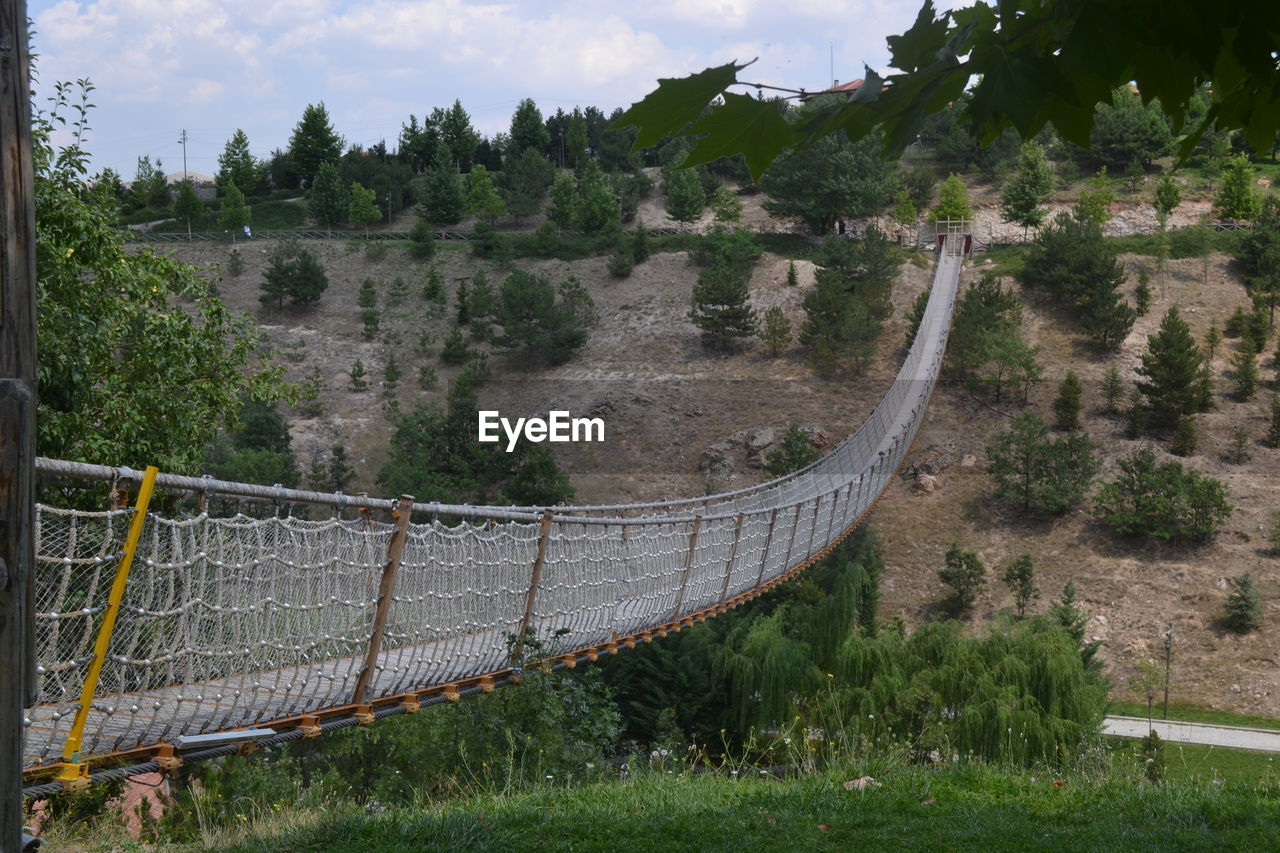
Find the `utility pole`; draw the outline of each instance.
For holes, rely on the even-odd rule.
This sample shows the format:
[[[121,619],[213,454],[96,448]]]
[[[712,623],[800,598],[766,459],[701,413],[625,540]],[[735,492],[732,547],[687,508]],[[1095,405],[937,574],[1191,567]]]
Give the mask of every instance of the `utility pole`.
[[[35,290],[35,214],[34,209],[27,9],[25,0],[0,3],[0,238],[0,686],[0,827],[0,851],[32,850],[38,843],[23,834],[22,785],[24,709],[35,703],[33,569],[33,502],[35,447],[35,381],[36,359]]]
[[[183,128],[178,141],[182,146],[183,154],[183,181],[190,181],[188,172],[187,161],[187,140],[188,142],[187,132]],[[190,215],[187,216],[188,234],[189,242],[192,238],[192,233]]]

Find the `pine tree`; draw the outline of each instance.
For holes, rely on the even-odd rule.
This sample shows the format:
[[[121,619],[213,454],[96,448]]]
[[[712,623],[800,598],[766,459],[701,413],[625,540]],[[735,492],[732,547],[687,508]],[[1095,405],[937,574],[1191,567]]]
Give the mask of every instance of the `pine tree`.
[[[632,247],[632,258],[634,263],[638,264],[642,263],[648,259],[651,251],[648,230],[642,223],[637,223],[633,238]]]
[[[754,334],[757,326],[756,315],[749,301],[749,289],[750,267],[722,261],[702,269],[693,290],[693,308],[689,316],[702,333],[702,344],[709,347],[726,347],[734,341]]]
[[[1002,578],[1004,582],[1014,596],[1018,617],[1023,619],[1027,607],[1031,601],[1040,598],[1040,592],[1035,583],[1033,560],[1029,554],[1023,554],[1015,559],[1007,568]]]
[[[1079,416],[1082,408],[1081,403],[1082,386],[1078,376],[1074,371],[1069,371],[1060,385],[1058,394],[1053,404],[1056,420],[1056,427],[1061,430],[1078,430],[1080,426]]]
[[[1251,572],[1246,571],[1238,577],[1230,579],[1232,589],[1228,596],[1224,605],[1224,624],[1230,629],[1238,633],[1248,633],[1260,627],[1263,610],[1263,606]]]
[[[1262,442],[1266,447],[1276,448],[1280,447],[1280,395],[1273,395],[1270,407],[1270,417],[1268,430]]]
[[[442,279],[437,269],[433,266],[430,270],[421,292],[421,296],[423,300],[436,304],[444,304],[448,301],[444,290]]]
[[[321,163],[335,163],[341,156],[344,140],[333,130],[324,102],[317,105],[309,105],[305,108],[301,119],[295,127],[289,144],[288,159],[293,171],[310,186],[318,174]]]
[[[788,268],[786,282],[787,286],[794,287],[798,285],[798,276],[794,260],[790,260],[788,263]]]
[[[1194,455],[1198,444],[1197,433],[1193,417],[1189,415],[1185,415],[1179,418],[1170,447],[1170,452],[1181,457],[1188,457]]]
[[[1223,176],[1214,203],[1223,219],[1251,220],[1257,218],[1261,211],[1261,197],[1253,185],[1253,169],[1247,154],[1242,152],[1231,159]]]
[[[700,218],[705,207],[706,199],[695,171],[691,169],[677,169],[671,171],[665,185],[667,214],[679,222],[693,222]]]
[[[1143,397],[1153,425],[1160,427],[1172,427],[1181,416],[1204,411],[1202,384],[1204,360],[1176,306],[1172,306],[1166,314],[1157,333],[1148,337],[1148,347],[1136,372],[1142,377],[1135,385]]]
[[[356,359],[349,373],[351,390],[357,392],[363,391],[369,386],[366,378],[367,372],[361,359]]]
[[[616,195],[604,176],[598,163],[594,159],[587,161],[582,170],[582,177],[578,186],[578,195],[573,214],[573,226],[586,234],[599,234],[613,227],[616,233],[620,233],[621,208]]]
[[[185,221],[189,233],[194,229],[200,228],[204,221],[206,210],[204,203],[198,198],[193,182],[188,179],[180,182],[178,186],[177,196],[174,203],[174,216],[180,221]]]
[[[349,464],[345,447],[339,444],[332,447],[326,477],[325,487],[330,491],[335,492],[343,491],[350,483],[355,473],[354,469]]]
[[[768,453],[765,458],[765,469],[775,476],[781,476],[805,468],[820,458],[821,454],[808,433],[796,423],[790,424],[779,445]]]
[[[967,189],[959,176],[953,173],[943,182],[939,191],[939,203],[929,211],[929,222],[935,222],[941,220],[971,220],[973,215],[968,200]]]
[[[1145,267],[1139,270],[1138,277],[1138,283],[1135,289],[1135,310],[1138,317],[1145,316],[1149,309],[1152,297],[1151,282],[1151,277]]]
[[[1259,378],[1256,352],[1249,342],[1245,340],[1237,352],[1233,362],[1235,374],[1234,394],[1240,401],[1246,401],[1252,398],[1256,392]]]
[[[1076,430],[1061,436],[1051,435],[1048,425],[1034,413],[1026,412],[1013,419],[1009,431],[995,436],[987,448],[988,472],[996,483],[995,498],[1015,502],[1026,512],[1062,513],[1081,502],[1098,469],[1098,463],[1088,436]]]
[[[1251,437],[1246,427],[1238,426],[1233,432],[1230,446],[1227,455],[1227,460],[1233,464],[1240,465],[1250,459],[1249,446]]]
[[[1119,404],[1124,392],[1123,381],[1116,366],[1112,365],[1107,368],[1104,374],[1101,391],[1104,402],[1104,411],[1111,415],[1119,412]]]
[[[453,226],[462,220],[467,210],[467,199],[458,169],[447,146],[442,141],[437,147],[433,164],[423,179],[423,195],[418,211],[420,218],[430,223]]]
[[[366,278],[362,283],[358,292],[357,305],[364,309],[372,309],[377,307],[377,292],[375,283],[372,279]]]
[[[770,355],[776,357],[784,350],[791,340],[792,334],[791,324],[779,306],[773,306],[765,311],[763,326],[759,332],[759,336],[769,350]]]
[[[229,183],[233,183],[247,195],[255,195],[258,191],[262,176],[262,169],[249,152],[249,142],[243,130],[238,128],[226,144],[223,154],[218,157],[219,168],[215,179],[219,188],[223,189]]]
[[[1216,318],[1211,320],[1208,330],[1205,335],[1204,346],[1207,363],[1211,364],[1216,354],[1216,350],[1222,341],[1222,336]]]

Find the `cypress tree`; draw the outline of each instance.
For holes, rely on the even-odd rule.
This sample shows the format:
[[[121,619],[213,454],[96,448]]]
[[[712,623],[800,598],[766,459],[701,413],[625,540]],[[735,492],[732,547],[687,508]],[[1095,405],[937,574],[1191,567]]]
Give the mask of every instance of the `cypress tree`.
[[[1137,371],[1141,378],[1135,385],[1142,396],[1152,424],[1158,427],[1173,427],[1181,416],[1205,410],[1202,385],[1204,360],[1177,308],[1173,306],[1167,312],[1157,333],[1148,337],[1148,348]]]
[[[1059,387],[1059,393],[1053,404],[1057,428],[1061,430],[1078,430],[1080,426],[1079,416],[1081,409],[1081,401],[1082,387],[1078,375],[1073,371],[1069,371]]]

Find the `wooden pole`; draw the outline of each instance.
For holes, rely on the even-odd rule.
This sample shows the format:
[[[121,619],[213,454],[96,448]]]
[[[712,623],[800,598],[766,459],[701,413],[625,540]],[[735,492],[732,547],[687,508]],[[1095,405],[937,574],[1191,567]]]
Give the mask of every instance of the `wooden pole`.
[[[695,517],[689,543],[687,556],[680,587],[670,620],[674,621],[678,618],[683,605],[687,586],[695,555],[699,533],[703,518],[699,515]]]
[[[769,552],[778,514],[778,509],[773,509],[770,515],[770,519],[766,537],[766,541],[763,548],[758,574],[754,587],[759,588],[762,583],[764,573],[766,568]]]
[[[23,814],[21,809],[23,710],[37,701],[34,650],[34,555],[32,534],[34,523],[36,326],[35,321],[35,230],[27,12],[25,0],[0,4],[0,233],[0,384],[0,686],[0,796],[0,850],[21,850],[23,843]]]
[[[371,633],[364,663],[353,692],[352,705],[362,705],[366,703],[369,684],[375,671],[381,643],[395,587],[396,579],[403,555],[414,498],[408,495],[401,495],[397,508],[393,512],[395,527],[388,546],[387,559],[382,572]]]
[[[720,603],[724,604],[727,599],[727,595],[729,587],[733,564],[735,559],[740,539],[744,517],[740,513],[735,520],[735,534],[730,553],[725,566],[725,575],[722,588]]]
[[[532,621],[534,607],[542,570],[545,559],[552,522],[552,509],[546,509],[540,522],[540,531],[535,559],[531,573],[531,578],[524,611],[512,649],[510,659],[513,666],[519,666],[522,662],[523,646]]]

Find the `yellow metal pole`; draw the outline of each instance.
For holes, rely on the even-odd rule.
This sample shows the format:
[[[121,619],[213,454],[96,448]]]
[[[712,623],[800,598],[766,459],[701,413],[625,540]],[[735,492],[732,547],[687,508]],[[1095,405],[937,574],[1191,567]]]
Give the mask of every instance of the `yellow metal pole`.
[[[69,788],[79,787],[88,783],[88,764],[80,762],[80,751],[88,714],[94,697],[122,600],[126,583],[142,531],[158,471],[155,466],[147,466],[135,506],[135,511],[120,562],[109,594],[108,603],[97,637],[92,658],[84,683],[76,716],[65,744],[63,754],[64,761],[56,778]]]

